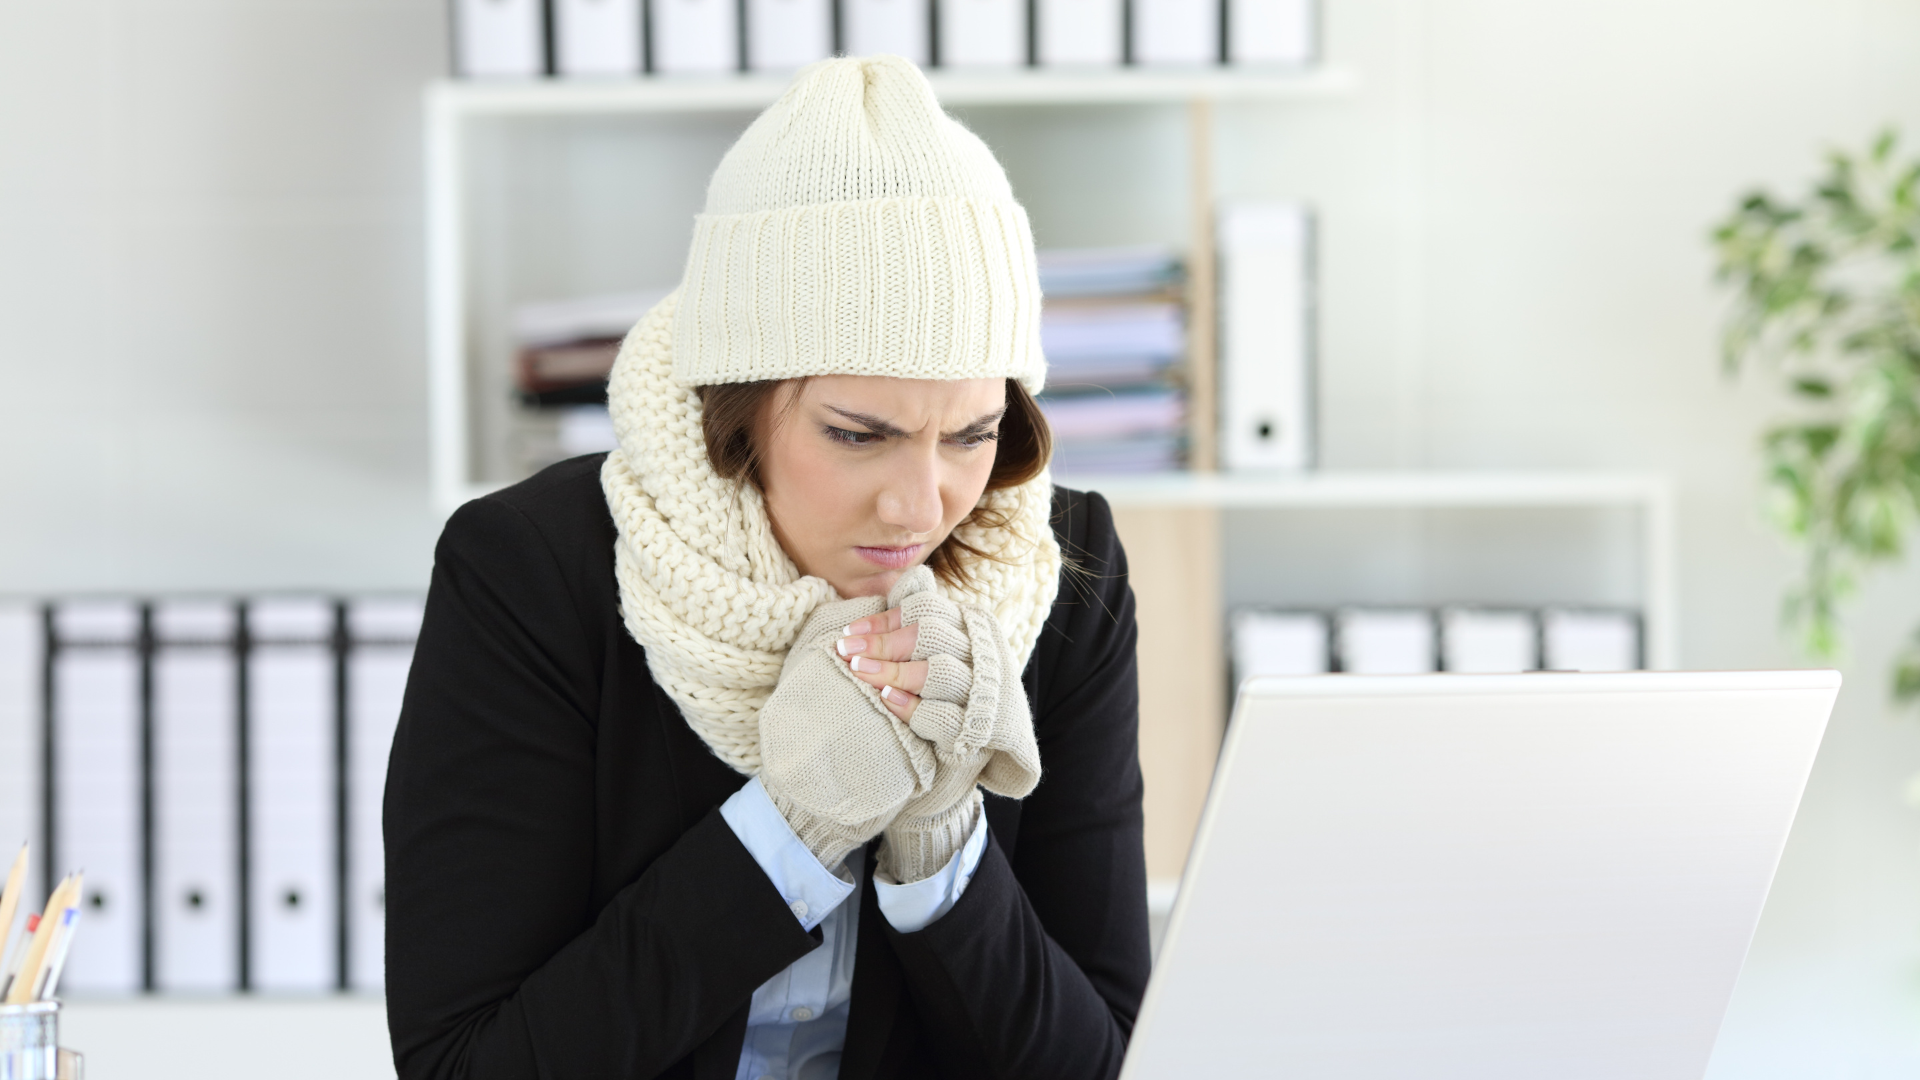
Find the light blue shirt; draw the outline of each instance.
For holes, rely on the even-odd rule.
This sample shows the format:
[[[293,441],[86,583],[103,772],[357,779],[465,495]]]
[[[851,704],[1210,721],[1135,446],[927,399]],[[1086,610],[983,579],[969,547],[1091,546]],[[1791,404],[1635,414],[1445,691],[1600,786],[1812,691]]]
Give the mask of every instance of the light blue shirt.
[[[866,853],[856,848],[838,874],[826,869],[796,835],[755,778],[720,806],[722,815],[805,929],[821,928],[822,944],[764,983],[753,994],[736,1080],[831,1080],[837,1075],[844,1046],[858,936],[859,888]],[[917,932],[946,914],[965,891],[983,855],[987,837],[985,815],[980,814],[964,846],[939,872],[922,881],[900,886],[875,881],[878,906],[890,925],[902,933]]]

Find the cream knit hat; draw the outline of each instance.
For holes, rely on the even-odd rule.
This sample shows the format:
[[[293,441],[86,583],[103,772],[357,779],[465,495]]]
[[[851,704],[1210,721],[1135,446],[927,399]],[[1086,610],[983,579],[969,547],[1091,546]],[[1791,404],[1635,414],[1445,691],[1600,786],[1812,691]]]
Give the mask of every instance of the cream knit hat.
[[[803,70],[779,101],[758,117],[724,157],[710,182],[705,213],[698,215],[673,327],[673,380],[685,387],[838,373],[940,379],[1012,377],[1037,394],[1046,374],[1038,336],[1040,297],[1030,225],[1000,166],[980,139],[942,111],[920,69],[899,56],[823,60]]]

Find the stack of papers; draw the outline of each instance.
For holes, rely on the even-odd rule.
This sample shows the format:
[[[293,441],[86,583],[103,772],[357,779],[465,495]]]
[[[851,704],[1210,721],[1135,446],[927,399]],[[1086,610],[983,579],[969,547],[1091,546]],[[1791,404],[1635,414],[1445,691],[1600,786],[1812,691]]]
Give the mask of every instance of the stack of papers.
[[[606,382],[625,334],[670,290],[654,289],[522,304],[513,311],[512,323],[516,349],[515,384],[524,403],[537,406],[605,404]]]
[[[1173,290],[1180,280],[1180,263],[1172,251],[1164,248],[1135,247],[1041,252],[1038,260],[1045,303],[1040,337],[1048,363],[1047,388],[1039,400],[1055,435],[1054,469],[1068,475],[1154,472],[1178,469],[1185,451],[1186,403],[1179,377],[1186,346],[1185,313]]]
[[[1054,249],[1037,253],[1037,269],[1042,292],[1048,297],[1148,294],[1166,290],[1180,282],[1180,265],[1177,254],[1170,248],[1158,246],[1135,246],[1073,249]]]

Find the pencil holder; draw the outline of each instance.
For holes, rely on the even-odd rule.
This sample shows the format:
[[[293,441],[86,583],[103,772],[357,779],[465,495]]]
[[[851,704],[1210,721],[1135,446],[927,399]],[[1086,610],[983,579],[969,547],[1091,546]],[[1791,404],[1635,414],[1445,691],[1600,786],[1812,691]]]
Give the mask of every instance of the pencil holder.
[[[59,1001],[46,1001],[19,1005],[0,1005],[0,1080],[83,1080],[83,1065],[80,1055],[58,1049]]]

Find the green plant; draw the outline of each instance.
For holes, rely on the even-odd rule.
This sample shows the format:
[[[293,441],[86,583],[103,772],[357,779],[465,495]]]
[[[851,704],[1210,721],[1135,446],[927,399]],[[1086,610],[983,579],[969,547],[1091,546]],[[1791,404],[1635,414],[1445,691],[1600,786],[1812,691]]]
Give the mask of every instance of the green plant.
[[[1793,420],[1771,427],[1764,436],[1769,511],[1781,527],[1806,549],[1805,574],[1786,597],[1785,616],[1815,656],[1832,657],[1839,649],[1838,607],[1871,568],[1898,560],[1920,516],[1920,201],[1920,160],[1901,161],[1896,135],[1889,130],[1863,154],[1830,153],[1825,174],[1797,203],[1757,191],[1747,196],[1712,235],[1719,259],[1718,277],[1736,288],[1736,301],[1724,331],[1723,358],[1729,373],[1753,361],[1771,364],[1783,374],[1799,408]],[[1917,632],[1895,662],[1894,691],[1899,700],[1920,699],[1920,638]]]

